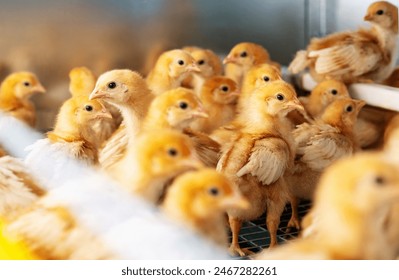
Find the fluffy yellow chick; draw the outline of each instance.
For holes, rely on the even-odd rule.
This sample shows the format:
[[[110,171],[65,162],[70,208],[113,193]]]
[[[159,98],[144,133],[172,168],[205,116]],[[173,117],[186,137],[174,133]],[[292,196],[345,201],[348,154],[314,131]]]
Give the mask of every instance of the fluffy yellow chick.
[[[33,260],[37,258],[27,247],[24,243],[20,241],[17,237],[8,235],[3,232],[4,222],[0,220],[0,260]]]
[[[4,111],[33,127],[36,125],[36,114],[34,104],[29,99],[34,93],[44,93],[45,89],[34,74],[29,72],[17,72],[7,76],[0,85],[0,110]]]
[[[194,72],[200,72],[200,69],[197,65],[194,58],[187,52],[179,49],[175,49],[173,50],[167,51],[161,54],[156,63],[154,67],[148,75],[146,79],[148,86],[155,95],[159,95],[168,90],[179,87],[184,79],[190,74]]]
[[[340,160],[329,167],[322,176],[317,188],[313,207],[311,211],[315,218],[313,226],[316,234],[303,239],[299,239],[270,251],[265,251],[256,258],[260,259],[392,259],[397,257],[397,249],[392,247],[386,232],[385,218],[392,205],[399,202],[399,174],[396,166],[388,162],[378,153],[360,153],[355,156]]]
[[[73,158],[81,160],[89,164],[98,164],[98,150],[96,146],[97,140],[96,132],[93,128],[96,122],[100,121],[104,118],[112,119],[112,116],[100,102],[96,100],[89,100],[88,96],[83,95],[73,97],[64,102],[59,111],[54,129],[47,134],[48,139]]]
[[[205,80],[213,76],[217,76],[222,75],[223,69],[223,65],[221,60],[213,51],[209,49],[205,49],[193,46],[188,46],[181,49],[187,51],[194,59],[200,70],[200,73],[193,73],[187,78],[183,81],[182,85],[191,88],[193,88],[196,93],[199,94],[201,90],[203,84]]]
[[[98,79],[95,87],[93,91],[90,95],[90,99],[100,99],[118,108],[123,116],[123,123],[119,128],[104,145],[100,152],[99,159],[101,166],[106,169],[110,167],[121,159],[125,154],[128,141],[133,141],[141,129],[143,121],[147,113],[148,108],[154,97],[143,78],[137,73],[128,69],[117,69],[103,73]]]
[[[267,63],[271,64],[275,66],[279,69],[280,65],[270,60],[270,56],[267,50],[261,45],[249,42],[243,42],[234,46],[231,50],[227,56],[223,61],[224,64],[227,64],[225,68],[225,75],[233,80],[241,87],[243,78],[246,73],[252,66],[260,64]]]
[[[351,155],[360,149],[354,134],[354,127],[357,120],[358,113],[365,104],[365,102],[360,100],[353,100],[349,98],[341,98],[332,102],[325,110],[321,118],[312,124],[306,123],[297,126],[293,133],[295,141],[296,151],[295,166],[286,178],[293,196],[291,203],[293,215],[287,226],[299,228],[299,222],[297,209],[298,205],[298,199],[305,199],[309,200],[313,199],[314,192],[320,176],[325,169],[337,160]]]
[[[388,78],[392,71],[396,62],[396,56],[398,32],[398,8],[394,5],[385,1],[379,1],[371,4],[368,9],[364,19],[372,24],[372,28],[367,30],[361,29],[351,32],[340,32],[329,35],[323,38],[316,38],[312,39],[306,50],[299,51],[289,66],[290,73],[296,74],[308,67],[314,79],[320,81],[326,78],[336,79],[346,83],[360,82],[366,80],[371,80],[377,82],[381,82]]]
[[[384,84],[389,86],[399,88],[399,68],[396,68],[392,73],[384,82]]]
[[[235,117],[235,104],[239,95],[236,83],[232,80],[226,77],[220,76],[215,76],[206,80],[200,93],[200,98],[202,103],[209,114],[209,117],[205,119],[198,119],[191,124],[191,129],[203,132],[207,134],[211,133],[215,129],[228,123]]]
[[[109,170],[110,175],[124,186],[128,190],[155,204],[159,202],[164,193],[165,187],[171,179],[184,172],[203,166],[197,158],[192,142],[187,136],[178,131],[167,129],[160,129],[153,131],[144,132],[138,136],[134,144],[127,147],[126,156]]]
[[[228,212],[232,236],[231,253],[243,256],[249,252],[240,248],[238,241],[238,235],[243,221],[251,220],[259,217],[267,210],[267,217],[266,224],[271,236],[270,247],[277,245],[277,231],[281,215],[289,196],[288,187],[283,177],[285,172],[293,165],[295,152],[294,141],[290,133],[290,129],[285,125],[284,120],[287,113],[295,109],[304,110],[296,96],[295,90],[288,84],[283,81],[274,81],[256,90],[249,98],[252,105],[239,113],[233,123],[236,130],[230,142],[223,143],[221,159],[218,163],[217,169],[224,174],[238,186],[240,190],[250,203],[250,207],[245,210],[237,210]]]
[[[17,159],[9,156],[0,157],[0,216],[2,217],[11,218],[23,209],[25,209],[45,193],[45,190],[38,184],[36,179],[31,174],[27,167],[24,163]]]
[[[227,229],[225,225],[225,212],[230,209],[237,208],[247,208],[249,204],[241,195],[231,182],[222,174],[210,168],[206,168],[196,171],[187,172],[176,179],[169,188],[162,206],[163,211],[171,218],[180,223],[187,226],[203,236],[211,240],[220,246],[227,247],[228,243],[228,236]]]
[[[146,116],[143,122],[143,129],[147,131],[160,129],[161,128],[171,128],[181,130],[188,127],[194,121],[199,118],[208,118],[208,115],[204,109],[202,104],[199,99],[192,90],[180,87],[165,92],[162,94],[156,97],[150,105]]]

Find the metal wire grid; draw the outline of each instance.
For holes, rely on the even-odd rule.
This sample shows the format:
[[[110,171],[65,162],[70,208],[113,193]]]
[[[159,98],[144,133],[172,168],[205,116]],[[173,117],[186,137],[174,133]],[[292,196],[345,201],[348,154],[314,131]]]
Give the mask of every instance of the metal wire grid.
[[[270,241],[270,236],[268,231],[266,228],[266,215],[264,215],[254,221],[244,222],[239,235],[239,243],[241,248],[246,248],[250,250],[255,253],[259,252],[263,249],[269,247]],[[287,232],[287,225],[290,219],[291,215],[291,207],[287,205],[281,217],[280,225],[277,234],[277,239],[279,244],[285,243],[297,237],[299,232],[295,229],[291,228],[289,232]],[[299,206],[298,210],[300,219],[307,213],[311,206],[311,202],[307,201],[302,201]]]

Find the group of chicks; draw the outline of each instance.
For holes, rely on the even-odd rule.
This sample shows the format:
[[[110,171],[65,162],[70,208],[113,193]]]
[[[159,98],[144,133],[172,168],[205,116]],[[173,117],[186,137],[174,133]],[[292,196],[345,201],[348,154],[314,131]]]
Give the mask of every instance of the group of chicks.
[[[240,248],[238,236],[243,222],[258,218],[266,212],[266,223],[270,236],[270,248],[253,257],[260,259],[391,259],[399,257],[399,189],[398,160],[395,156],[396,143],[399,139],[399,118],[392,115],[385,131],[383,147],[377,151],[361,151],[375,144],[384,132],[382,128],[358,116],[366,102],[350,98],[346,83],[372,81],[398,87],[398,70],[394,71],[398,24],[398,8],[388,2],[380,1],[369,6],[365,19],[373,25],[371,29],[339,33],[312,40],[307,50],[299,51],[288,68],[294,74],[307,68],[319,83],[307,97],[298,97],[294,87],[283,80],[280,65],[271,60],[267,50],[258,44],[246,42],[237,44],[223,60],[211,50],[191,46],[163,52],[146,78],[128,69],[111,70],[96,77],[87,67],[77,67],[70,71],[70,97],[60,108],[53,130],[32,146],[24,162],[0,152],[0,211],[3,235],[18,237],[22,243],[8,244],[10,254],[2,257],[27,256],[26,251],[36,258],[53,259],[84,258],[73,250],[83,250],[76,240],[89,240],[88,229],[77,222],[70,210],[64,206],[49,202],[58,174],[51,174],[52,178],[37,178],[33,171],[41,166],[37,161],[44,147],[48,147],[108,175],[124,189],[160,209],[168,216],[235,255],[245,256],[254,253],[244,248]],[[34,127],[36,110],[28,98],[34,93],[45,91],[34,73],[20,72],[9,76],[2,82],[0,90],[0,109]],[[287,244],[277,246],[277,233],[281,215],[288,202],[292,205],[292,216],[287,227],[302,228],[301,237]],[[313,207],[301,223],[298,213],[300,199],[313,200]],[[106,258],[105,256],[92,250],[89,258]],[[230,247],[228,236],[229,227],[232,235]],[[18,247],[23,253],[13,254]],[[60,160],[59,170],[65,168]]]

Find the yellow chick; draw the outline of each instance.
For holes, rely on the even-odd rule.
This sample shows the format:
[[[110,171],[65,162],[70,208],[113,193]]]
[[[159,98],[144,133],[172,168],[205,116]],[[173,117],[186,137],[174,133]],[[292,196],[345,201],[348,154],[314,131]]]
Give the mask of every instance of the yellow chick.
[[[194,59],[200,70],[200,73],[193,73],[183,81],[182,85],[191,88],[193,88],[195,93],[199,95],[205,80],[213,76],[217,76],[222,75],[223,69],[223,65],[221,59],[213,51],[209,49],[205,49],[193,46],[182,47],[182,51],[187,51]]]
[[[33,260],[38,258],[30,251],[26,245],[17,238],[13,236],[8,235],[3,232],[4,226],[4,222],[0,220],[0,260]]]
[[[38,184],[36,179],[33,177],[25,164],[19,160],[10,156],[5,156],[0,158],[0,216],[9,219],[11,218],[23,209],[25,209],[47,192]]]
[[[226,64],[225,71],[225,75],[233,80],[241,87],[243,78],[246,73],[252,66],[265,63],[271,64],[277,67],[277,69],[280,69],[280,65],[270,60],[270,56],[268,52],[265,48],[260,45],[254,43],[248,42],[243,42],[234,46],[231,50],[227,56],[223,61],[224,64]]]
[[[162,205],[162,209],[169,217],[177,222],[190,228],[206,238],[210,239],[218,245],[226,248],[228,244],[228,233],[225,224],[225,212],[230,209],[237,208],[247,208],[249,204],[241,195],[231,182],[222,174],[210,168],[204,168],[197,171],[188,172],[176,178],[172,184],[168,189],[165,199]]]
[[[291,111],[297,109],[304,110],[296,96],[295,90],[288,84],[283,81],[274,81],[256,90],[249,98],[252,105],[239,113],[233,122],[236,131],[230,141],[222,144],[221,158],[217,166],[217,170],[223,173],[238,186],[240,190],[250,203],[250,207],[245,210],[237,210],[228,212],[232,236],[232,243],[230,247],[230,253],[242,255],[249,254],[248,250],[241,249],[238,242],[238,235],[243,221],[253,220],[260,216],[267,210],[267,219],[266,224],[271,236],[270,247],[277,245],[277,231],[281,215],[289,196],[288,188],[283,177],[288,168],[293,165],[295,152],[294,142],[289,128],[284,124],[285,116]]]
[[[351,155],[360,149],[354,134],[354,127],[360,110],[365,105],[365,101],[346,98],[343,97],[334,101],[327,107],[319,120],[312,124],[306,123],[297,126],[293,133],[296,149],[295,167],[287,174],[286,178],[293,196],[291,200],[292,212],[292,217],[287,226],[299,228],[299,221],[297,209],[299,199],[305,199],[309,200],[313,199],[314,192],[320,176],[325,169],[337,160]]]
[[[351,83],[371,80],[375,82],[381,82],[388,78],[392,71],[396,62],[396,58],[395,53],[397,49],[398,27],[398,8],[391,3],[384,1],[378,1],[371,4],[368,9],[364,19],[372,24],[372,28],[367,30],[361,29],[356,31],[340,32],[329,35],[323,38],[316,38],[312,39],[306,50],[298,51],[294,59],[289,66],[290,73],[296,74],[308,67],[315,81],[320,81],[327,78],[337,79],[345,83]]]
[[[125,154],[128,141],[133,141],[142,128],[143,121],[147,113],[148,108],[154,97],[143,78],[136,72],[126,69],[117,69],[103,73],[98,79],[95,87],[93,91],[90,95],[90,99],[100,99],[118,108],[123,116],[123,123],[119,128],[104,145],[99,154],[99,159],[101,166],[105,169],[110,167],[121,159]]]
[[[155,204],[159,202],[165,190],[165,187],[171,179],[182,173],[192,169],[196,169],[203,166],[197,158],[193,145],[190,139],[180,132],[168,129],[160,129],[153,131],[144,132],[138,136],[134,144],[127,147],[126,156],[109,170],[109,174],[129,191],[134,193]]]
[[[29,72],[17,72],[7,76],[1,84],[0,87],[0,110],[4,111],[33,127],[36,125],[36,114],[34,104],[29,99],[34,93],[44,93],[45,89],[34,74]]]
[[[191,73],[196,72],[200,72],[200,69],[196,63],[194,59],[188,52],[178,49],[167,51],[161,54],[156,63],[154,67],[148,75],[146,79],[148,86],[152,92],[156,95],[162,94],[165,91],[179,87],[184,79],[188,77]]]
[[[96,132],[93,128],[95,123],[105,118],[111,119],[113,117],[100,102],[96,100],[88,100],[88,96],[83,95],[73,97],[64,102],[59,111],[54,129],[46,134],[51,143],[56,144],[58,148],[65,151],[70,157],[81,160],[91,165],[94,164],[98,164],[98,160],[97,137]]]
[[[232,80],[226,77],[220,76],[214,76],[214,77],[207,79],[203,85],[200,95],[200,99],[206,110],[209,114],[209,118],[199,119],[190,124],[192,129],[198,131],[208,134],[214,130],[230,122],[235,117],[235,104],[239,95],[236,83]]]
[[[360,153],[355,156],[339,160],[328,168],[323,174],[316,190],[314,204],[311,212],[315,218],[313,226],[315,233],[309,237],[296,240],[270,251],[266,251],[260,254],[256,259],[392,259],[397,257],[397,249],[392,247],[386,232],[385,218],[392,205],[399,203],[399,174],[396,166],[384,160],[380,153]]]
[[[192,90],[180,87],[165,92],[162,94],[156,97],[150,105],[146,116],[143,122],[143,130],[147,131],[156,130],[162,128],[173,128],[181,131],[186,128],[194,121],[199,118],[208,118],[208,115],[204,109],[202,104],[199,99]]]

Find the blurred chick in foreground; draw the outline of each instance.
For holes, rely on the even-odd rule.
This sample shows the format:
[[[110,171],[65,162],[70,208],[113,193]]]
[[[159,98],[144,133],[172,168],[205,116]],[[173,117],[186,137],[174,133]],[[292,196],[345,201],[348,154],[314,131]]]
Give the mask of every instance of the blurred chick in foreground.
[[[322,176],[317,188],[313,207],[310,212],[314,219],[312,227],[316,234],[296,240],[270,251],[266,251],[255,257],[259,259],[393,259],[397,257],[397,248],[392,248],[391,241],[387,236],[386,227],[386,217],[393,204],[399,203],[399,175],[397,167],[384,159],[380,153],[361,153],[351,157],[340,160],[329,167]]]
[[[293,132],[296,149],[295,166],[288,174],[286,178],[293,196],[291,199],[292,213],[292,217],[287,226],[299,228],[298,207],[299,199],[305,199],[309,200],[313,199],[314,192],[320,176],[325,169],[339,159],[351,155],[360,149],[354,133],[354,127],[360,110],[365,105],[364,101],[347,98],[343,97],[332,102],[325,110],[320,119],[317,119],[314,124],[304,123],[298,126]]]
[[[241,87],[243,78],[246,73],[252,66],[261,64],[265,63],[273,65],[278,69],[280,69],[280,65],[277,63],[270,60],[270,56],[268,52],[265,48],[260,45],[254,43],[248,42],[243,42],[234,46],[231,50],[227,56],[223,61],[224,64],[226,64],[225,69],[225,75],[233,80],[238,84],[239,88]]]
[[[169,188],[161,209],[171,218],[180,223],[185,225],[224,248],[228,245],[228,233],[225,224],[225,212],[230,209],[237,208],[247,208],[249,204],[241,195],[231,182],[222,174],[212,169],[205,168],[197,171],[188,172],[178,177]]]
[[[200,69],[197,65],[194,58],[187,52],[179,49],[175,49],[173,50],[167,51],[161,54],[156,63],[154,67],[148,75],[146,79],[147,84],[150,89],[155,95],[159,95],[168,90],[179,87],[184,79],[188,77],[191,73],[196,72],[200,72]]]
[[[32,127],[34,127],[36,123],[36,113],[34,105],[29,99],[34,93],[44,93],[45,89],[34,74],[29,72],[17,72],[7,76],[0,85],[0,110],[4,111],[26,123]]]
[[[235,82],[227,77],[219,76],[215,76],[208,79],[204,82],[200,95],[200,99],[206,110],[209,114],[209,118],[199,119],[190,125],[192,129],[198,131],[208,134],[217,128],[230,122],[234,118],[236,110],[235,109],[235,104],[239,95],[239,93]]]
[[[134,142],[134,139],[142,128],[143,121],[147,113],[148,108],[154,97],[143,78],[137,73],[128,69],[118,69],[103,73],[98,79],[95,87],[93,91],[90,95],[90,99],[100,99],[114,106],[119,109],[123,117],[123,123],[106,142],[100,152],[99,157],[99,162],[104,169],[110,168],[114,164],[120,160],[125,155],[128,142]]]
[[[201,163],[197,158],[192,142],[187,136],[178,131],[167,129],[159,129],[154,131],[145,132],[139,135],[133,145],[128,145],[125,157],[108,170],[111,177],[112,177],[120,183],[129,191],[134,193],[155,204],[159,202],[165,191],[165,187],[171,179],[184,172],[202,167]]]
[[[371,4],[368,9],[364,19],[372,24],[372,29],[360,29],[356,31],[340,32],[329,35],[323,38],[316,38],[312,39],[306,50],[298,51],[294,59],[289,66],[290,73],[296,74],[308,67],[311,74],[316,81],[320,81],[327,78],[337,79],[345,83],[350,83],[366,81],[382,82],[387,79],[393,70],[397,58],[396,53],[397,49],[398,29],[398,8],[394,5],[385,1],[379,1]]]
[[[0,216],[8,219],[11,218],[23,209],[25,209],[45,193],[45,190],[38,184],[36,179],[31,174],[28,168],[18,159],[8,156],[0,157]]]
[[[238,236],[243,221],[253,220],[259,217],[267,210],[266,224],[271,238],[270,247],[277,245],[277,231],[281,215],[289,198],[289,190],[284,178],[285,171],[293,166],[295,151],[294,141],[291,135],[290,129],[285,123],[285,115],[295,109],[304,110],[296,96],[294,89],[288,84],[283,81],[274,81],[254,91],[249,100],[252,106],[247,107],[238,114],[232,125],[235,131],[231,141],[222,144],[222,155],[216,169],[224,174],[237,185],[244,196],[250,203],[250,207],[245,210],[228,211],[230,225],[232,233],[232,243],[229,250],[233,254],[245,255],[251,252],[240,248],[238,241]]]

